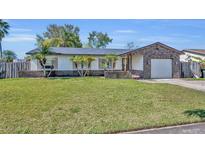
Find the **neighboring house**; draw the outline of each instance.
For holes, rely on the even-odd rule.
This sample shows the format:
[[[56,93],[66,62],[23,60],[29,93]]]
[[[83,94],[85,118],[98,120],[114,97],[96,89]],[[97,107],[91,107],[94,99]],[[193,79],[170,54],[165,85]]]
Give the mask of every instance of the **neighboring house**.
[[[99,75],[104,73],[103,68],[101,64],[103,61],[103,57],[108,54],[115,54],[119,56],[117,61],[115,70],[131,72],[133,74],[138,75],[142,78],[179,78],[181,74],[180,69],[180,55],[184,53],[162,43],[156,42],[156,43],[140,48],[132,50],[122,49],[104,49],[82,48],[63,48],[53,47],[49,49],[51,53],[47,58],[47,65],[53,65],[55,72],[59,75],[70,75],[74,72],[76,72],[75,66],[71,60],[71,57],[77,55],[90,55],[96,58],[91,64],[91,71],[94,71],[93,75]],[[31,62],[31,70],[37,71],[42,69],[40,65],[37,60],[33,59]],[[28,52],[27,54],[31,55],[37,53],[39,49],[35,49]],[[110,65],[109,69],[112,69]]]
[[[195,57],[205,60],[205,50],[203,49],[185,49],[184,51],[183,49],[184,55],[182,55],[180,56],[180,60],[183,61],[187,62],[187,61],[191,60],[196,61],[194,60],[198,61],[197,60]]]
[[[200,62],[200,59],[205,60],[205,50],[201,49],[187,49],[183,50],[183,52],[185,54],[180,56],[180,60],[183,64],[181,69],[182,69],[182,77],[202,77],[201,66],[199,62]],[[190,67],[186,67],[187,64]],[[183,66],[184,66],[185,66],[184,68]]]

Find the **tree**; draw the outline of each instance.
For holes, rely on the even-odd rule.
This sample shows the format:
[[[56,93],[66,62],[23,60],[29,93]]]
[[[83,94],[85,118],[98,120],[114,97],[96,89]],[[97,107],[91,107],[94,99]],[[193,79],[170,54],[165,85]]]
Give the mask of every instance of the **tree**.
[[[89,32],[88,42],[88,46],[92,48],[106,48],[107,45],[112,42],[112,40],[108,35],[107,33],[98,32],[94,31],[93,30],[90,34]]]
[[[80,76],[83,77],[87,75],[90,70],[91,66],[91,64],[95,59],[95,57],[89,56],[73,56],[71,59],[75,65],[76,68]]]
[[[126,46],[127,49],[136,49],[138,46],[133,42],[128,42]]]
[[[34,55],[33,57],[38,60],[43,69],[44,77],[47,77],[46,72],[46,66],[45,68],[46,64],[46,60],[47,61],[46,57],[49,53],[50,44],[50,40],[45,40],[40,43],[39,44],[39,52]],[[51,71],[50,72],[51,74]]]
[[[10,27],[9,24],[1,19],[0,20],[0,58],[2,59],[3,54],[2,51],[2,40],[7,34],[8,36],[8,31]]]
[[[109,54],[105,56],[105,58],[107,62],[107,66],[109,66],[109,62],[110,64],[111,62],[112,70],[114,70],[116,66],[116,61],[118,60],[118,56],[114,54]]]
[[[13,60],[17,58],[17,55],[15,54],[16,53],[10,50],[4,50],[2,56],[4,61],[5,60],[7,62],[13,62]]]
[[[82,44],[80,40],[79,33],[80,29],[79,28],[72,25],[64,24],[66,25],[61,26],[55,25],[57,24],[52,24],[47,27],[47,31],[43,33],[43,36],[37,35],[36,41],[37,39],[37,44],[38,44],[46,39],[49,39],[52,47],[72,47],[77,48],[77,47],[81,48],[82,46]]]
[[[23,58],[28,62],[32,60],[32,56],[29,55],[25,57]]]

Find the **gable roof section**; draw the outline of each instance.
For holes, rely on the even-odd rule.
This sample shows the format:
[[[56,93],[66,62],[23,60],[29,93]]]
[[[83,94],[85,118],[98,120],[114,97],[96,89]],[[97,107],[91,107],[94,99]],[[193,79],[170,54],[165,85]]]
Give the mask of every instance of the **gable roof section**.
[[[185,52],[186,52],[199,55],[205,56],[205,49],[186,49],[182,51]]]
[[[128,49],[113,49],[91,48],[78,48],[60,47],[52,47],[49,49],[51,53],[51,54],[64,55],[104,55],[109,54],[124,55],[132,53],[137,53],[141,51],[142,51],[147,48],[160,46],[169,50],[177,52],[179,54],[184,54],[183,52],[171,47],[159,42],[157,42],[143,47],[132,50]],[[39,49],[37,48],[25,53],[31,55],[39,52]]]
[[[158,42],[151,44],[143,47],[132,50],[121,54],[122,55],[128,54],[131,53],[136,53],[141,51],[147,48],[149,48],[153,46],[158,47],[156,46],[160,46],[169,50],[171,50],[177,52],[179,54],[185,54],[183,52],[171,47],[159,42]]]
[[[128,51],[128,49],[107,49],[97,48],[99,49],[93,48],[76,48],[60,47],[52,47],[48,50],[50,50],[51,54],[66,55],[98,55],[115,54],[119,55],[121,54]],[[35,49],[30,51],[25,54],[29,54],[31,55],[39,52],[39,49],[37,48]]]

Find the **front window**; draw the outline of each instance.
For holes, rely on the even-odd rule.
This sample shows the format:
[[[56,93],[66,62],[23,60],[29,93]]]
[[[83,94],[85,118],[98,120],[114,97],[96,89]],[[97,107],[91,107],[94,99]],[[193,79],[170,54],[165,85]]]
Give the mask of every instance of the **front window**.
[[[107,61],[107,60],[103,58],[99,58],[99,69],[112,69],[112,61],[110,60],[111,61]]]
[[[46,58],[46,62],[45,67],[47,69],[57,69],[57,58]],[[43,69],[43,68],[40,64],[38,60],[38,67],[39,69]]]
[[[88,66],[85,64],[76,64],[74,61],[73,64],[73,68],[74,70],[79,69],[88,69]]]
[[[54,69],[55,63],[55,59],[47,59],[45,67],[47,69]]]

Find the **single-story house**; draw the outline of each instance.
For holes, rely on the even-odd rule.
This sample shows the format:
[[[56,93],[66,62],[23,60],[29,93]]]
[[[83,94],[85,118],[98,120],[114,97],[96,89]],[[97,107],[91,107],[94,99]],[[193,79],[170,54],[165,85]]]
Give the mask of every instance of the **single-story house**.
[[[186,62],[190,60],[198,60],[195,58],[199,58],[205,60],[205,50],[203,49],[185,49],[184,51],[183,49],[184,55],[182,55],[180,56],[180,60]]]
[[[93,75],[99,75],[104,73],[104,69],[101,64],[103,61],[105,55],[110,54],[115,54],[119,56],[118,61],[117,59],[116,64],[115,71],[123,71],[128,72],[146,79],[153,78],[179,78],[181,74],[180,67],[180,56],[184,53],[167,45],[157,42],[152,44],[139,48],[133,50],[123,49],[104,49],[82,48],[78,48],[56,47],[51,47],[50,52],[51,54],[47,56],[47,65],[54,65],[54,72],[60,76],[64,75],[66,76],[73,75],[77,72],[74,64],[71,59],[74,55],[91,55],[95,57],[95,61],[91,62],[91,70]],[[31,59],[31,70],[36,71],[43,70],[39,63],[36,59]],[[29,55],[35,54],[40,51],[38,49],[34,49],[26,53]],[[112,69],[110,65],[108,69]]]

